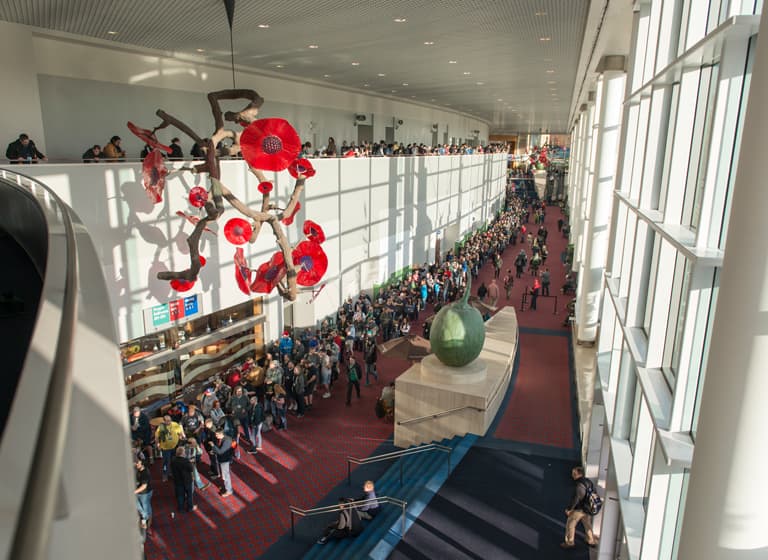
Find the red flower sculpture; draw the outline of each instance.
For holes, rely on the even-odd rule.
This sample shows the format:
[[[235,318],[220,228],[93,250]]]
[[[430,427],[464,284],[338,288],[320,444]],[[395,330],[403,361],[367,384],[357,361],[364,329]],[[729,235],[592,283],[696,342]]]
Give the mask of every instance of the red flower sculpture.
[[[252,292],[265,293],[271,292],[278,283],[286,275],[286,270],[283,253],[279,251],[273,254],[269,261],[260,265],[256,272],[256,277],[250,287]]]
[[[241,218],[232,218],[225,224],[224,231],[227,240],[236,245],[242,245],[249,241],[252,233],[251,225],[245,220]]]
[[[303,233],[306,235],[308,239],[317,243],[323,243],[326,238],[323,230],[320,225],[310,220],[305,220],[303,227]]]
[[[163,150],[169,154],[173,152],[169,146],[159,143],[154,133],[150,130],[138,127],[129,121],[127,125],[131,132],[145,143],[154,149],[159,149]]]
[[[300,158],[293,161],[288,167],[288,171],[291,176],[297,179],[300,178],[308,178],[314,176],[316,172],[310,161],[304,158]]]
[[[174,279],[170,281],[171,288],[178,292],[184,292],[188,291],[194,287],[195,283],[194,281],[189,281],[182,279]]]
[[[143,159],[143,185],[148,195],[153,202],[158,203],[162,201],[162,195],[165,185],[165,176],[169,173],[164,164],[163,156],[159,150],[153,150]]]
[[[267,118],[254,121],[242,132],[240,139],[241,151],[244,159],[253,168],[272,171],[280,171],[286,169],[295,159],[301,148],[301,142],[295,130],[286,120],[277,118]]]
[[[295,266],[299,267],[297,271],[297,284],[304,286],[311,286],[316,284],[326,272],[328,265],[328,260],[319,243],[312,241],[303,241],[297,245],[292,254],[292,259]]]
[[[281,220],[283,224],[287,225],[291,225],[293,223],[295,215],[296,215],[299,210],[300,210],[301,206],[300,202],[297,201],[296,205],[290,215],[285,217]]]
[[[176,215],[184,218],[188,221],[193,225],[196,225],[200,220],[199,216],[194,216],[186,213],[182,211],[176,211]],[[217,233],[206,226],[203,231],[208,232],[214,235],[217,235]]]
[[[189,201],[191,205],[197,208],[202,208],[208,200],[208,194],[206,189],[200,186],[196,186],[191,189],[189,195]]]
[[[273,185],[272,183],[268,181],[263,181],[265,182],[260,182],[257,188],[261,194],[266,195],[269,193],[273,190]]]
[[[236,250],[234,257],[235,269],[235,277],[239,288],[245,295],[250,295],[250,290],[249,288],[252,272],[248,267],[244,255],[243,249],[239,247]]]

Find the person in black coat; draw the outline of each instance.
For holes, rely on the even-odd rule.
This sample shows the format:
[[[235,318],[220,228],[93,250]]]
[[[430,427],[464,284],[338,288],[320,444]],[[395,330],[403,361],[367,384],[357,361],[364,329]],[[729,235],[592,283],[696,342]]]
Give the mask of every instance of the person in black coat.
[[[130,420],[131,428],[131,437],[133,441],[141,441],[141,446],[144,451],[145,455],[148,458],[150,466],[154,462],[152,450],[152,431],[148,416],[141,411],[140,407],[134,406],[131,412]]]
[[[185,456],[185,448],[181,446],[176,449],[175,457],[171,461],[171,471],[174,481],[174,487],[179,511],[193,511],[198,508],[194,503],[194,467],[190,460]]]
[[[83,153],[82,157],[83,163],[99,162],[101,155],[101,148],[99,145],[95,145],[91,148],[90,148]]]
[[[36,163],[40,160],[47,161],[47,157],[36,148],[34,141],[31,140],[27,134],[23,133],[19,135],[18,139],[8,145],[6,152],[6,156],[12,164],[23,163]]]
[[[180,160],[184,159],[183,152],[180,143],[180,138],[176,137],[172,139],[170,147],[172,151],[168,159],[175,160]]]
[[[365,383],[366,387],[370,385],[369,376],[373,375],[374,379],[378,382],[378,374],[376,366],[377,356],[378,352],[374,337],[366,335],[364,347],[364,353],[366,366]]]

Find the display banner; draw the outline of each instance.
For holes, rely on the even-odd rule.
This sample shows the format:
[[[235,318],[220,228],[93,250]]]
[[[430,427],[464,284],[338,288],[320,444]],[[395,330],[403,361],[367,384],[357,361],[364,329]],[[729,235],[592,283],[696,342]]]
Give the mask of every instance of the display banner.
[[[143,310],[145,332],[150,333],[155,332],[169,328],[173,324],[188,320],[193,317],[201,315],[200,297],[197,293],[183,298],[172,300],[167,303],[154,306]]]

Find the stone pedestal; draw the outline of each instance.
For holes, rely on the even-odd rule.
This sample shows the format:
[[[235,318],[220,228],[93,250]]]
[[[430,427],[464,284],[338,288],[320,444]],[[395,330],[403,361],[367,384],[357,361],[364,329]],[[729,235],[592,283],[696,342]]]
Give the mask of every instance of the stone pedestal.
[[[482,352],[476,360],[460,369],[444,365],[432,354],[403,373],[396,381],[395,398],[395,445],[401,447],[431,442],[469,433],[485,435],[497,412],[509,385],[518,341],[518,325],[514,308],[510,306],[502,309],[486,323],[486,337]],[[471,407],[445,414],[449,410],[458,409],[466,406]]]

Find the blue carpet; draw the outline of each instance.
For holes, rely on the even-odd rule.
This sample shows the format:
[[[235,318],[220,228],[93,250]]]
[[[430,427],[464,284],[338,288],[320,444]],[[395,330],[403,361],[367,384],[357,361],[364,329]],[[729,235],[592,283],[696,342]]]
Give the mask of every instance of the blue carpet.
[[[513,558],[522,560],[571,559],[587,560],[590,556],[582,534],[577,534],[577,548],[566,551],[558,547],[563,538],[565,519],[564,510],[571,495],[573,483],[569,475],[574,462],[570,460],[536,456],[502,449],[497,445],[486,447],[478,442],[469,452],[390,556],[394,560],[461,559],[486,559]]]

